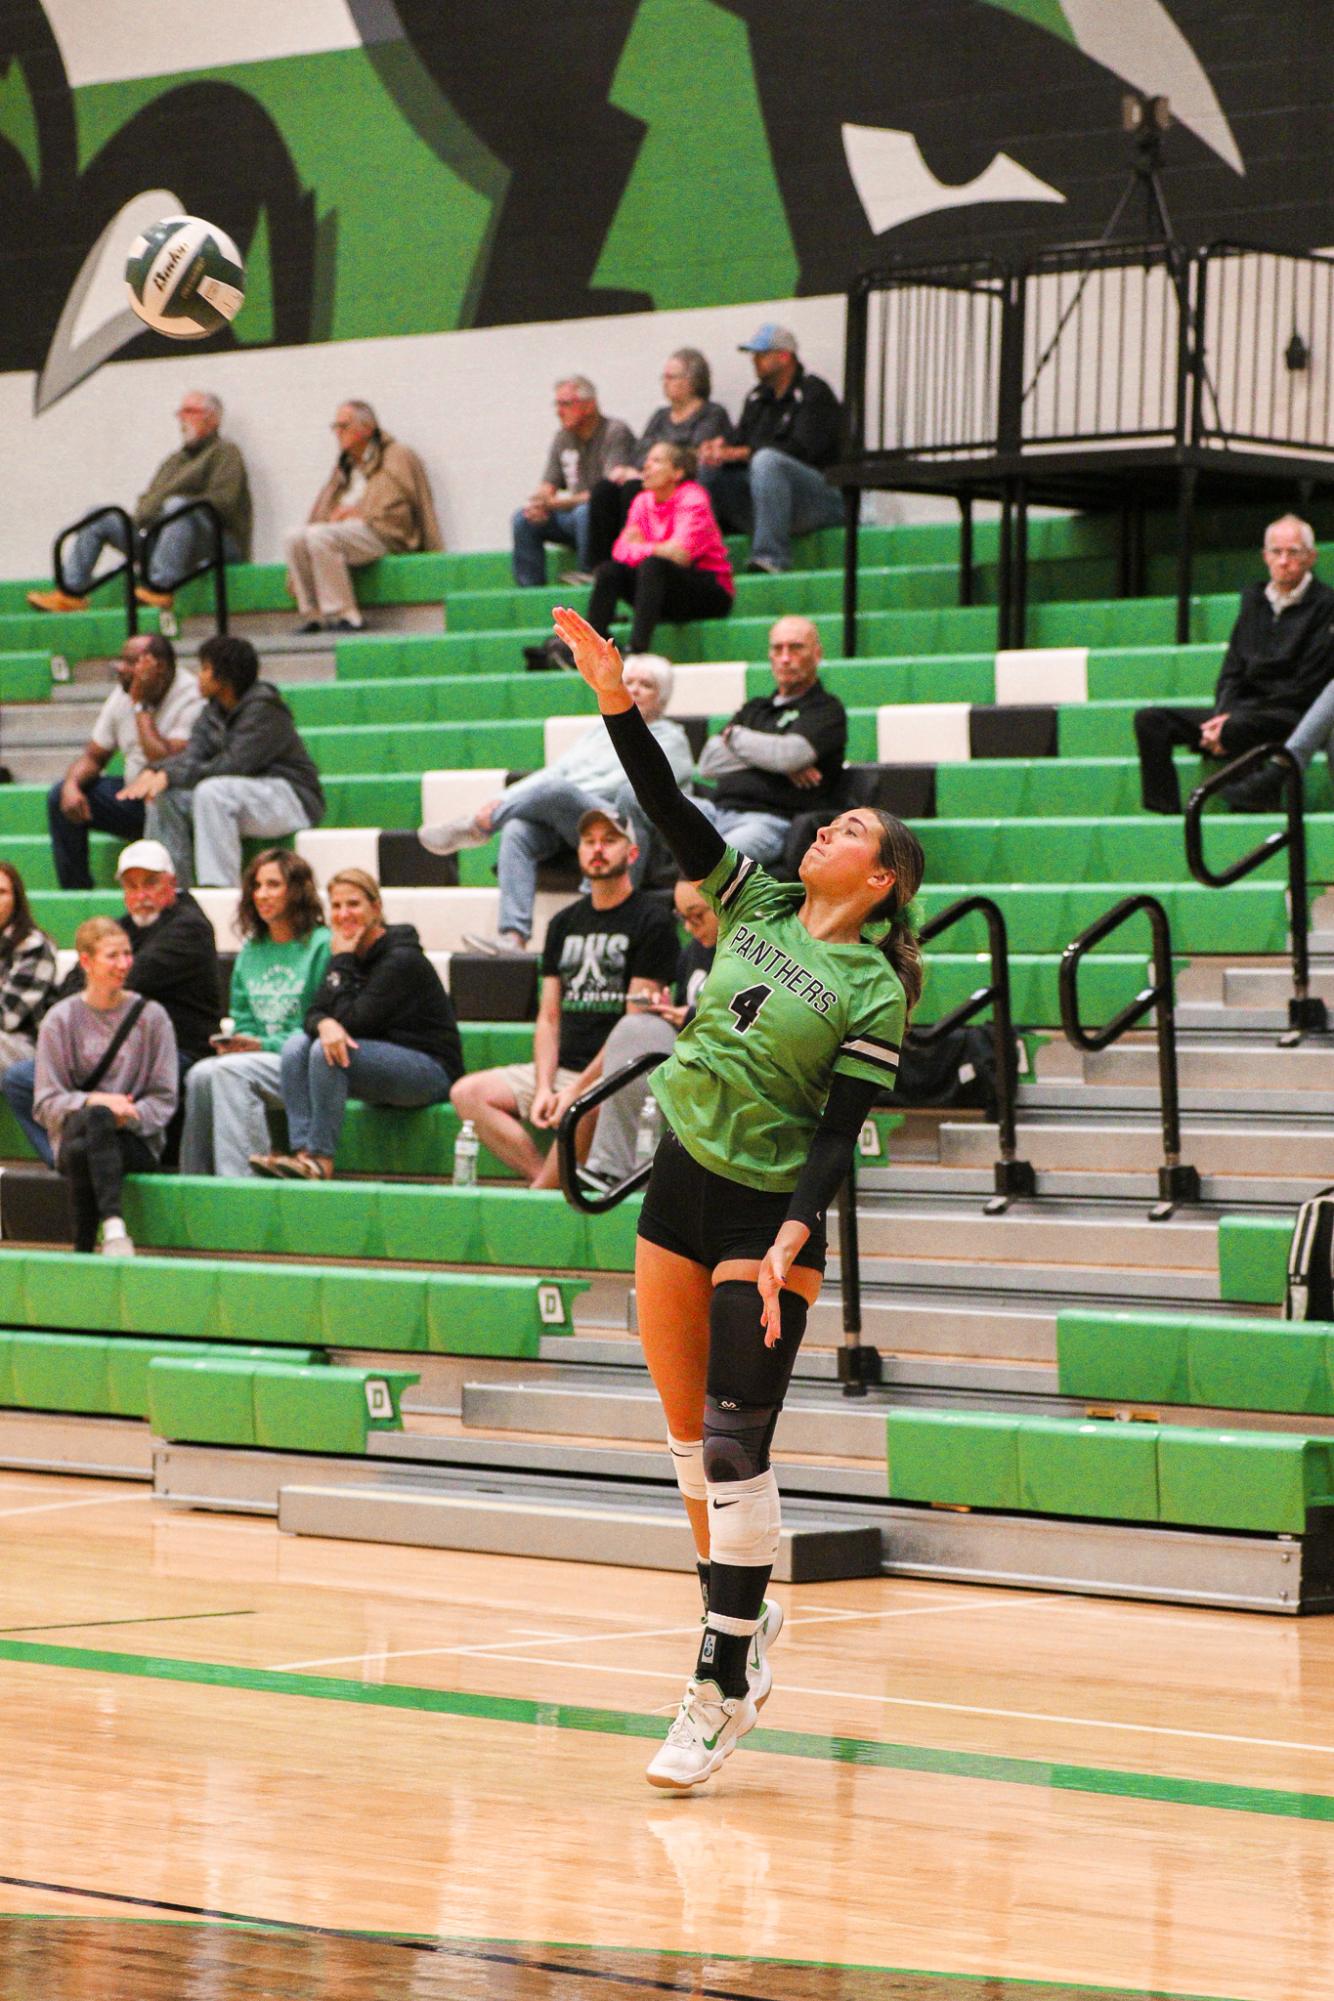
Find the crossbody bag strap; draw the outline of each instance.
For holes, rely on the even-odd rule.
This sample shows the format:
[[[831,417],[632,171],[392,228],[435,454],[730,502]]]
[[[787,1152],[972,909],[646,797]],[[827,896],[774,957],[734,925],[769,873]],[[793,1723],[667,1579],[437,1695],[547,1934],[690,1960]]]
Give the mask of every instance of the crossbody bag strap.
[[[116,1056],[142,1015],[147,1005],[147,997],[140,996],[135,1001],[118,1027],[94,1069],[87,1078],[75,1088],[88,1095],[96,1090],[109,1070]]]

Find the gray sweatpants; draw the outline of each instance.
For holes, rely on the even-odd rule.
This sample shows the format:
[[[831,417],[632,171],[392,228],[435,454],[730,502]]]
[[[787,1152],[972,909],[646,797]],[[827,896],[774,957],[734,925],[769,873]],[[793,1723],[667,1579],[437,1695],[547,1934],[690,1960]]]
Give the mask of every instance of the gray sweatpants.
[[[250,1175],[249,1155],[269,1151],[271,1145],[264,1107],[281,1105],[280,1055],[276,1052],[246,1051],[208,1058],[195,1063],[185,1077],[185,1111],[180,1150],[181,1173],[238,1178]]]

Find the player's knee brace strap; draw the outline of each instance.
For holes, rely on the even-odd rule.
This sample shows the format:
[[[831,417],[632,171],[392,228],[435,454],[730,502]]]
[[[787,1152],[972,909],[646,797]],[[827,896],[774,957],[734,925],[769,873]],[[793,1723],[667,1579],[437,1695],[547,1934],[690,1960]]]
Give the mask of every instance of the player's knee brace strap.
[[[681,1493],[686,1499],[704,1500],[708,1494],[703,1458],[703,1441],[683,1442],[668,1433],[668,1445],[675,1475]]]
[[[710,1557],[713,1562],[731,1566],[766,1568],[772,1567],[779,1549],[781,1522],[779,1491],[772,1467],[750,1479],[710,1483],[709,1498]]]

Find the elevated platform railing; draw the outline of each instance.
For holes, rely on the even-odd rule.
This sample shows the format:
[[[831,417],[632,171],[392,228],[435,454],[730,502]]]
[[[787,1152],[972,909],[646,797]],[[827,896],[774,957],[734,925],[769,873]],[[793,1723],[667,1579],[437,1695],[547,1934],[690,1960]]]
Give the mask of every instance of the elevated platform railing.
[[[1137,894],[1121,900],[1066,947],[1059,966],[1059,992],[1063,1033],[1079,1050],[1093,1054],[1107,1048],[1153,1013],[1156,1023],[1160,1110],[1164,1161],[1158,1172],[1159,1201],[1149,1212],[1151,1221],[1169,1220],[1179,1204],[1202,1199],[1198,1170],[1182,1161],[1171,935],[1168,915],[1160,900],[1145,894]],[[1153,981],[1099,1030],[1088,1029],[1080,1017],[1078,984],[1079,967],[1092,949],[1141,913],[1148,915],[1152,936]]]
[[[135,553],[137,534],[131,515],[121,506],[99,506],[61,530],[55,538],[52,551],[52,574],[57,589],[65,595],[74,596],[90,595],[117,581],[122,583],[125,605],[127,638],[138,632],[138,603],[135,595],[136,581]],[[85,529],[108,516],[114,517],[120,527],[126,552],[119,561],[95,574],[78,594],[70,591],[64,568],[64,553],[67,543]]]
[[[1304,774],[1298,759],[1284,746],[1276,743],[1252,747],[1196,787],[1188,800],[1184,820],[1187,863],[1195,880],[1210,888],[1227,888],[1286,850],[1288,857],[1287,903],[1290,929],[1293,991],[1288,1002],[1288,1030],[1280,1039],[1280,1047],[1294,1047],[1308,1033],[1328,1033],[1329,1025],[1326,1002],[1310,993],[1309,937],[1309,901],[1304,810]],[[1204,854],[1204,811],[1209,801],[1223,790],[1273,762],[1282,773],[1284,824],[1241,858],[1222,871],[1212,869]]]

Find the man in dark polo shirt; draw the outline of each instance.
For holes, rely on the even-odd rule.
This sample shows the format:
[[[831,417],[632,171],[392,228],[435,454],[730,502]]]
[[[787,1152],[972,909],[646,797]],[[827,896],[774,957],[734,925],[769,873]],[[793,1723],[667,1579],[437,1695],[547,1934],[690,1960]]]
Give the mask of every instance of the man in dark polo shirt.
[[[1270,579],[1246,587],[1217,682],[1212,708],[1146,707],[1135,712],[1134,722],[1141,767],[1143,806],[1150,812],[1177,814],[1182,808],[1172,749],[1181,744],[1214,759],[1229,760],[1267,741],[1281,742],[1290,737],[1303,766],[1328,738],[1334,712],[1317,702],[1334,678],[1334,591],[1313,576],[1317,550],[1311,525],[1291,514],[1269,524],[1261,551]],[[1226,789],[1229,803],[1242,810],[1261,810],[1278,803],[1282,775],[1266,767]]]
[[[768,648],[775,692],[746,701],[720,734],[706,742],[698,767],[700,776],[715,783],[713,799],[698,802],[728,842],[758,862],[770,866],[782,857],[793,820],[800,814],[825,812],[830,819],[838,811],[847,737],[847,717],[843,704],[820,684],[821,644],[816,626],[806,617],[784,616],[771,629]]]
[[[841,404],[826,381],[806,371],[798,358],[796,336],[788,328],[766,322],[740,350],[751,353],[757,381],[742,406],[734,441],[711,438],[698,447],[699,481],[706,487],[723,530],[751,534],[750,572],[781,573],[792,568],[791,536],[840,523],[843,517],[841,494],[824,479],[822,470],[838,458],[842,426]]]

